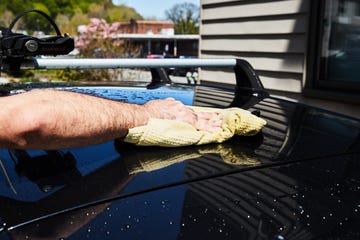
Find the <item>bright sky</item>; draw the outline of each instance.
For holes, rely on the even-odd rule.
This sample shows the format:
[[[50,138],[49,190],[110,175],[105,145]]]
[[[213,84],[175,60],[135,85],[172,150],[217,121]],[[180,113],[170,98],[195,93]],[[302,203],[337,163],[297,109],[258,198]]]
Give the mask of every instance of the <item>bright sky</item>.
[[[192,3],[198,6],[200,5],[200,0],[113,0],[113,3],[118,5],[123,4],[133,8],[141,15],[145,18],[149,18],[156,17],[156,19],[160,20],[164,20],[165,16],[164,12],[172,7],[176,4],[180,4],[185,2]]]

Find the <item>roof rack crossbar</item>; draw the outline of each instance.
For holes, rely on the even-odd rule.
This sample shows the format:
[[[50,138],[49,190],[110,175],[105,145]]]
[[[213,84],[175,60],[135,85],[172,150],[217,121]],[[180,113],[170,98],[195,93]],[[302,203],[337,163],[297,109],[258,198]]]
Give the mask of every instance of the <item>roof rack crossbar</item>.
[[[118,58],[114,59],[92,58],[45,58],[36,58],[24,60],[21,64],[21,69],[104,69],[127,68],[159,68],[182,67],[233,67],[237,64],[236,59],[153,59],[131,58]]]

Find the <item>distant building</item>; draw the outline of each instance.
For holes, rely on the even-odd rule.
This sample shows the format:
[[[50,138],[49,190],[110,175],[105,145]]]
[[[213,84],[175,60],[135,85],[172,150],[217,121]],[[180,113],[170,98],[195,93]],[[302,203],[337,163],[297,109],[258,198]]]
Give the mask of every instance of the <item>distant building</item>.
[[[124,23],[121,23],[120,30],[121,28],[121,33],[138,34],[155,34],[170,35],[174,35],[174,23],[170,21],[159,21],[139,20],[135,20],[133,19],[128,22]]]
[[[130,40],[141,45],[141,57],[146,57],[159,58],[166,57],[189,56],[198,57],[198,49],[199,35],[174,35],[174,23],[167,21],[159,21],[137,20],[130,20],[129,22],[121,23],[118,38]]]

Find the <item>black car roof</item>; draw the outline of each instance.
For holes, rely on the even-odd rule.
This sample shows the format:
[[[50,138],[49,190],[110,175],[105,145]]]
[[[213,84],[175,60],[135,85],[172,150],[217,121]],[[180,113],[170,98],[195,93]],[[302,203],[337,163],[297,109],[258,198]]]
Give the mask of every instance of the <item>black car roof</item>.
[[[176,90],[189,95],[194,105],[224,108],[230,106],[243,107],[265,119],[267,124],[259,135],[251,137],[235,137],[224,143],[179,148],[137,147],[116,140],[97,145],[74,149],[64,149],[56,151],[25,151],[2,149],[0,153],[3,183],[0,188],[0,216],[3,223],[1,238],[65,238],[74,239],[93,238],[166,239],[191,238],[217,239],[221,238],[242,239],[270,238],[275,239],[311,239],[321,237],[355,238],[360,234],[358,228],[360,207],[359,203],[360,183],[359,169],[360,129],[359,120],[302,104],[269,97],[255,80],[236,86],[187,86],[161,82],[150,87],[136,85],[141,91]],[[119,92],[130,88],[115,86],[70,85],[59,87],[64,90],[78,91],[89,94],[102,94],[105,88],[109,97],[119,96]],[[38,86],[4,86],[3,95],[17,93],[16,89],[28,90]]]

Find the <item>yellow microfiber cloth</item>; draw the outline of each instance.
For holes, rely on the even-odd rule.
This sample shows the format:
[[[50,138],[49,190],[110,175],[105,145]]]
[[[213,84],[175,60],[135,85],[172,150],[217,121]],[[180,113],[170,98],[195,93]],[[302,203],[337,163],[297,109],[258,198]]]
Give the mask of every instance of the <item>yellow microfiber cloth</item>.
[[[263,128],[266,123],[266,121],[252,114],[249,111],[238,108],[231,108],[223,109],[204,107],[199,107],[191,106],[190,108],[197,112],[217,112],[222,120],[222,130],[214,132],[200,131],[190,124],[188,123],[176,120],[161,119],[149,118],[148,125],[137,127],[130,129],[124,140],[126,142],[141,146],[182,147],[180,146],[200,145],[212,143],[221,143],[231,138],[235,135],[246,136],[251,136],[256,134]]]

